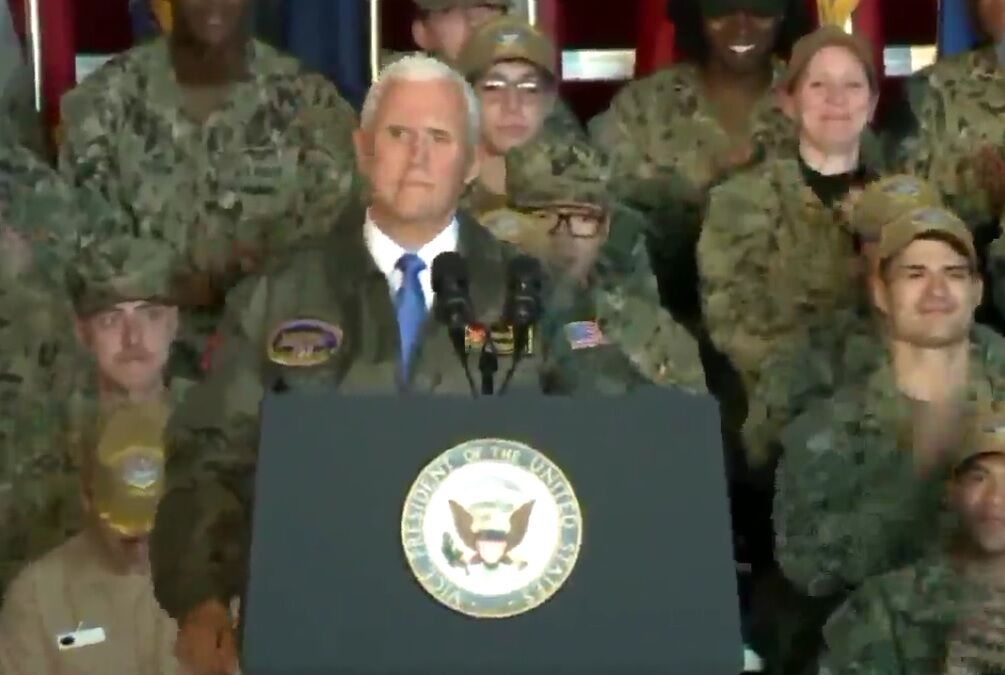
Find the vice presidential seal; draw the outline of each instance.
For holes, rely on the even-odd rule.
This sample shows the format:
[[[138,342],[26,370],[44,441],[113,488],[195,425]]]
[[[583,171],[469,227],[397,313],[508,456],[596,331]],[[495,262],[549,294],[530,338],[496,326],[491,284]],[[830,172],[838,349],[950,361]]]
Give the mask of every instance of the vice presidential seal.
[[[410,568],[423,588],[438,601],[458,612],[480,618],[504,618],[527,612],[549,600],[563,585],[576,565],[582,538],[582,513],[573,489],[563,472],[540,452],[522,443],[497,439],[482,439],[466,442],[443,453],[424,468],[408,494],[402,515],[402,543]]]

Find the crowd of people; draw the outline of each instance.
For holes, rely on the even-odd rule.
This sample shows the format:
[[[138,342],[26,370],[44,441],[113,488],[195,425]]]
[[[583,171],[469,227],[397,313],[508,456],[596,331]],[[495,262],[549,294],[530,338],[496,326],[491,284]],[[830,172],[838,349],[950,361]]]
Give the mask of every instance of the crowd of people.
[[[884,125],[874,124],[881,86],[870,45],[832,25],[811,30],[801,0],[676,0],[669,5],[683,56],[676,64],[624,86],[606,111],[583,125],[560,97],[556,48],[541,31],[509,12],[509,0],[415,0],[415,54],[387,54],[358,114],[329,81],[254,37],[246,16],[251,0],[172,0],[172,30],[114,58],[64,97],[58,159],[43,159],[12,112],[0,120],[0,613],[0,672],[11,675],[140,673],[235,674],[248,565],[260,404],[266,391],[336,389],[342,393],[470,393],[449,334],[437,322],[432,264],[441,253],[460,253],[469,268],[473,318],[464,349],[474,352],[491,333],[513,390],[565,396],[668,386],[719,399],[739,553],[755,568],[745,635],[773,673],[945,674],[1004,672],[1005,662],[1005,250],[999,219],[1005,207],[1005,51],[1005,0],[973,0],[971,9],[985,40],[979,48],[915,74]],[[526,346],[503,321],[507,267],[518,255],[538,259],[545,273],[542,315]],[[667,452],[682,452],[667,429]]]

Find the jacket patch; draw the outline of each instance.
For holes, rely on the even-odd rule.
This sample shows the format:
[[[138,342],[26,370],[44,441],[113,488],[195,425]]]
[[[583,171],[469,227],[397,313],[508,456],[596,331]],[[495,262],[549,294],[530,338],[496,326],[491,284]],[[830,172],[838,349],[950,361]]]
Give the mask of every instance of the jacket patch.
[[[272,333],[267,346],[267,355],[270,362],[289,367],[312,367],[326,363],[336,354],[342,344],[343,332],[338,326],[314,319],[298,319],[280,324]]]

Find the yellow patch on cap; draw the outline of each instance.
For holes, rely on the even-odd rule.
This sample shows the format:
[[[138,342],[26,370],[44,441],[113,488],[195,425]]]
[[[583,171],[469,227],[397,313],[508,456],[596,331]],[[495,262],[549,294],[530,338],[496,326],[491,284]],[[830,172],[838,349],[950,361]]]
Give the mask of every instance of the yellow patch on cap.
[[[282,323],[273,331],[268,341],[267,350],[268,359],[272,362],[287,367],[314,367],[328,362],[337,352],[342,345],[343,331],[337,326],[323,321],[312,319],[298,319]]]

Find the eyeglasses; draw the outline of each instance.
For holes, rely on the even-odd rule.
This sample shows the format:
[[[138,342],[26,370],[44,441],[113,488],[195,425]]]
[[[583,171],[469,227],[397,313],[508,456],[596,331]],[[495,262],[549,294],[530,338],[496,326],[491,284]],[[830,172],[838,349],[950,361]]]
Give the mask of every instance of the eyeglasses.
[[[606,214],[602,209],[590,208],[551,207],[533,209],[529,211],[531,217],[535,218],[542,228],[547,228],[548,234],[552,236],[563,232],[575,238],[594,238],[604,235],[606,227]]]
[[[509,92],[513,91],[520,102],[533,102],[541,98],[545,90],[544,84],[537,78],[524,79],[519,81],[511,81],[501,77],[491,77],[478,82],[478,89],[480,94],[486,101],[493,102],[504,100]]]

